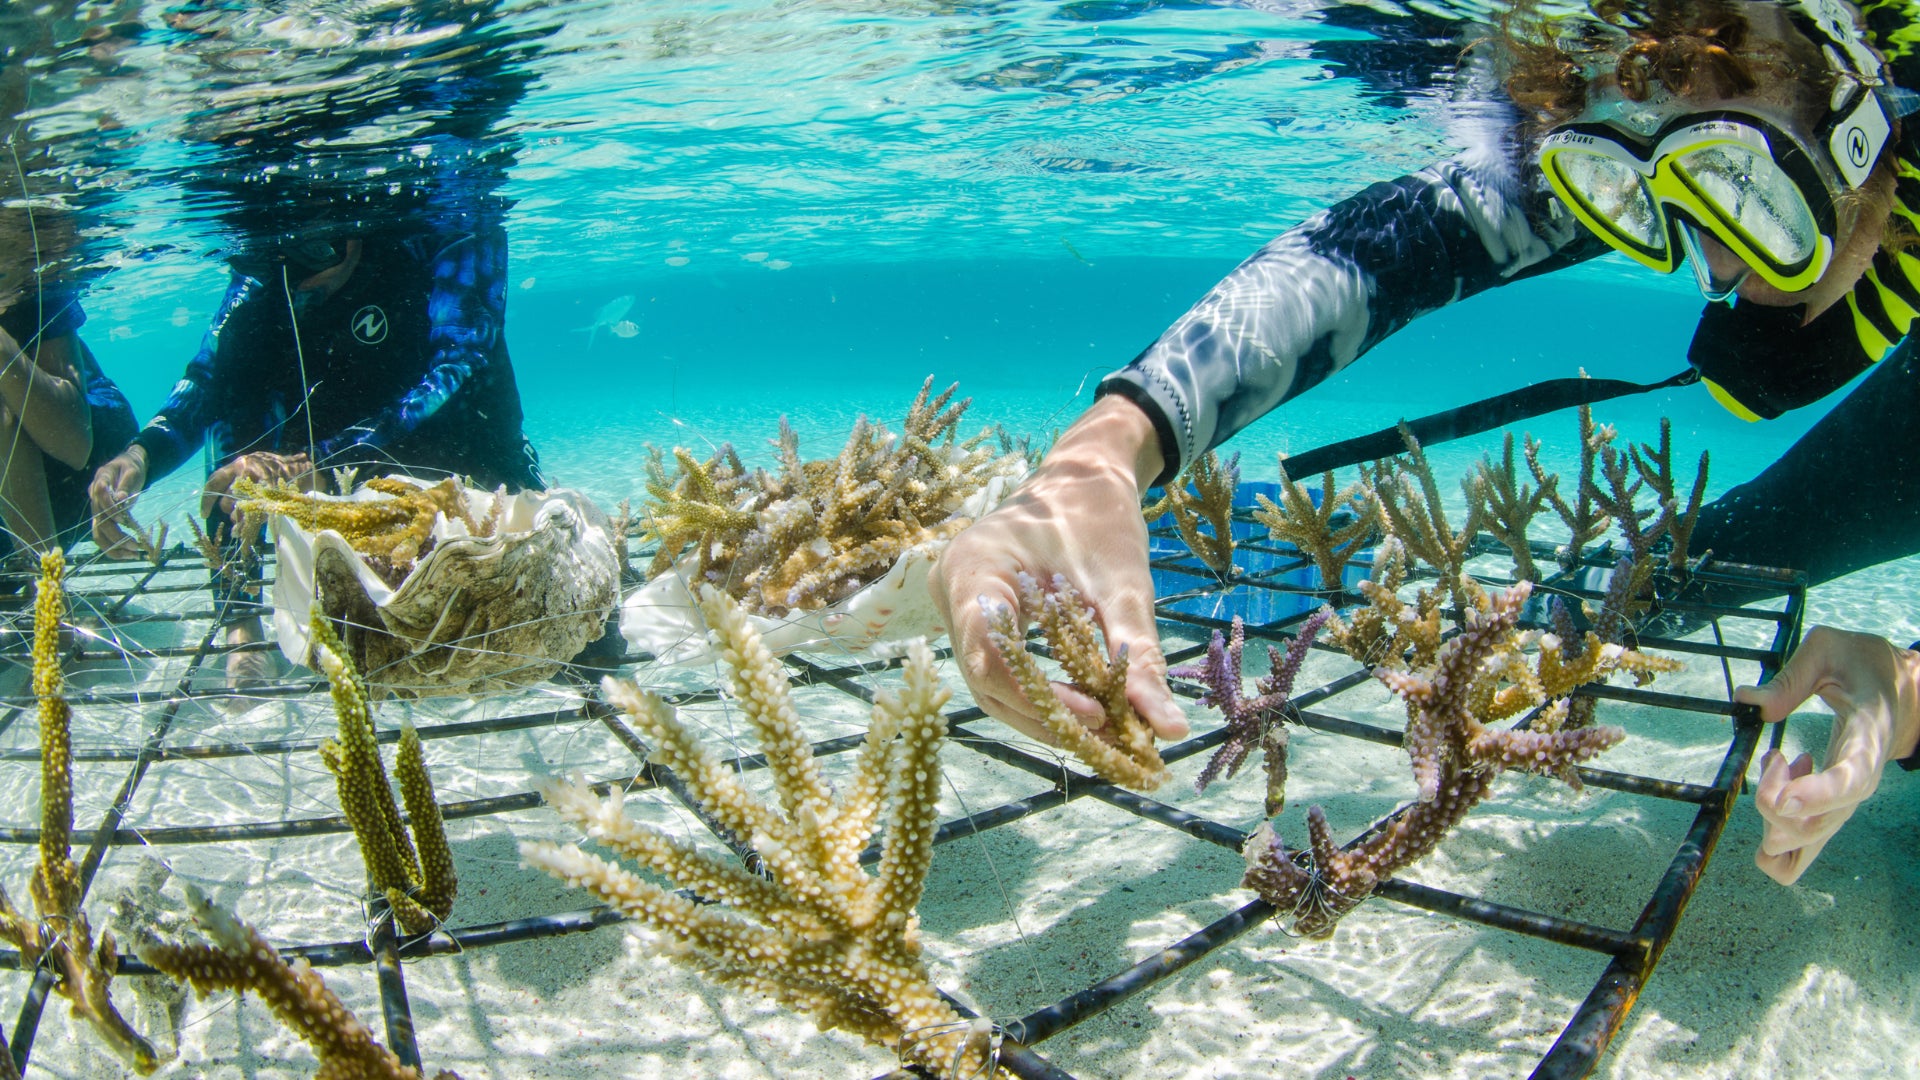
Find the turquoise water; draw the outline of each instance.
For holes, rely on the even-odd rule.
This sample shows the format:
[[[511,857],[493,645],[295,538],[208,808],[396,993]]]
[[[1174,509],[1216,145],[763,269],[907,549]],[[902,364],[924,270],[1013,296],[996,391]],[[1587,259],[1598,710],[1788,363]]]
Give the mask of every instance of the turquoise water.
[[[87,11],[120,29],[0,71],[0,105],[15,109],[21,169],[51,266],[85,283],[86,337],[144,420],[178,379],[222,293],[245,182],[208,195],[195,171],[282,144],[331,185],[364,194],[443,152],[454,127],[512,205],[508,333],[531,437],[551,478],[609,505],[640,494],[647,446],[733,444],[761,460],[783,414],[813,454],[830,453],[859,414],[896,424],[927,375],[974,397],[968,423],[1044,437],[1083,410],[1099,377],[1125,363],[1255,247],[1333,200],[1461,149],[1444,88],[1417,66],[1452,54],[1445,22],[1372,8],[1372,32],[1353,29],[1352,9],[1290,0],[1176,0],[414,4],[366,3],[148,4]],[[1610,1075],[1768,1075],[1774,1032],[1808,1039],[1823,1063],[1906,1041],[1903,975],[1822,976],[1811,956],[1874,972],[1911,889],[1885,853],[1910,834],[1912,795],[1866,808],[1799,891],[1775,890],[1746,865],[1759,828],[1744,804],[1681,937],[1612,1061]],[[1336,377],[1232,441],[1247,479],[1272,479],[1274,458],[1552,376],[1658,379],[1679,370],[1702,303],[1690,285],[1612,257],[1550,278],[1514,284],[1419,320]],[[1480,937],[1453,935],[1449,946],[1397,931],[1323,963],[1278,935],[1246,939],[1262,960],[1241,988],[1198,979],[1154,1000],[1171,1035],[1225,1025],[1216,1056],[1267,1055],[1238,1075],[1262,1075],[1290,1044],[1248,1045],[1245,1030],[1303,1027],[1339,1044],[1323,1074],[1378,1071],[1379,1039],[1430,1066],[1437,1051],[1467,1076],[1499,1073],[1476,1054],[1524,1067],[1599,970],[1543,981],[1481,956]],[[416,966],[408,976],[441,1017],[531,1026],[462,1060],[554,1063],[593,1075],[602,1034],[574,1012],[665,1007],[638,992],[560,985],[555,970],[616,968],[608,933],[572,942],[602,952],[534,956],[524,995],[485,996],[519,977],[422,991],[449,969]],[[1599,407],[1629,438],[1650,439],[1669,415],[1683,461],[1710,447],[1715,494],[1760,472],[1838,398],[1763,425],[1733,419],[1696,386]],[[273,881],[281,937],[360,934],[358,861],[269,846],[260,871],[212,848],[186,856],[208,880]],[[533,773],[603,767],[622,753],[591,730],[538,746],[502,741],[456,761],[451,790],[476,797],[522,791]],[[1910,560],[1814,590],[1812,617],[1909,640],[1920,631]],[[264,756],[236,767],[234,816],[326,814],[333,798],[316,766]],[[730,1061],[702,1075],[741,1075],[766,1026],[709,1050],[694,991],[667,991],[676,1028],[648,1011],[608,1024]],[[1155,949],[1193,928],[1157,910],[1137,916],[1100,877],[1071,898],[1105,942]],[[544,809],[495,832],[489,819],[460,825],[461,857],[510,884],[518,864],[511,840],[557,826]],[[201,477],[192,463],[142,497],[139,516],[185,526]],[[1526,1016],[1432,992],[1425,975],[1451,968],[1477,993],[1519,986]],[[1126,1075],[1145,1037],[1115,1021],[1085,1039],[1107,1047],[1088,1075]],[[224,810],[196,781],[176,783],[138,825]],[[1115,838],[1070,830],[1031,849],[1075,872]],[[1327,772],[1298,769],[1300,781],[1394,805],[1320,744]],[[80,20],[54,2],[30,17],[0,11],[0,35],[52,24],[54,41],[78,41]],[[503,890],[461,919],[504,918],[580,902],[546,892],[528,902]],[[261,738],[260,716],[229,718],[187,710],[197,738]],[[1030,960],[955,934],[988,985]],[[1574,420],[1564,413],[1530,422],[1554,462],[1570,464]],[[1559,831],[1488,813],[1479,820],[1522,850]],[[1436,448],[1437,471],[1457,476],[1497,435]],[[618,298],[631,297],[632,336],[581,332]],[[132,713],[96,712],[96,745],[137,741]],[[435,99],[434,90],[477,76],[493,92],[480,109]],[[1235,864],[1201,874],[1195,919],[1238,878]],[[324,931],[309,926],[309,872],[333,890]],[[1647,829],[1631,816],[1585,835],[1630,847]],[[1033,918],[1007,938],[1041,941],[1055,890],[1044,886]],[[983,883],[1007,866],[954,863],[1001,917]],[[325,710],[288,708],[289,732],[321,731]],[[0,190],[0,237],[15,237],[20,200]],[[1554,797],[1537,813],[1559,821],[1592,805]],[[1769,942],[1758,954],[1727,952],[1726,937]],[[1796,721],[1793,737],[1817,748],[1825,729]],[[1306,1008],[1277,993],[1291,981],[1310,985]],[[1404,760],[1380,750],[1377,775],[1398,775]],[[484,700],[473,715],[500,716],[512,704]],[[466,1045],[442,1030],[435,1051]]]

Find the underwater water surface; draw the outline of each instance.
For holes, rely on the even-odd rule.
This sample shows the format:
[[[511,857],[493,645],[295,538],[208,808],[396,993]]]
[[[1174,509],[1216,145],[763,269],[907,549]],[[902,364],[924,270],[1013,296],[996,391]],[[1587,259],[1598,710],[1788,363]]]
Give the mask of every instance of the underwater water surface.
[[[831,455],[860,415],[897,427],[924,378],[973,398],[963,431],[995,427],[1043,441],[1092,402],[1092,391],[1258,246],[1334,200],[1465,150],[1478,135],[1447,74],[1479,5],[1292,0],[712,0],[705,2],[148,2],[3,8],[11,159],[0,159],[1,288],[33,275],[79,289],[86,340],[144,421],[168,396],[228,287],[225,258],[333,214],[367,227],[441,209],[442,195],[494,201],[509,239],[505,326],[529,436],[549,478],[611,508],[643,494],[647,448],[735,446],[750,464],[769,464],[782,416],[811,455]],[[1525,1074],[1599,975],[1598,959],[1506,951],[1514,939],[1374,903],[1333,949],[1266,932],[1047,1047],[1086,1078]],[[1675,946],[1601,1070],[1607,1076],[1815,1075],[1837,1061],[1866,1076],[1897,1058],[1884,1044],[1919,1033],[1907,923],[1914,877],[1882,854],[1907,834],[1912,795],[1869,811],[1800,889],[1776,890],[1749,864],[1759,825],[1744,803]],[[425,1055],[471,1076],[878,1076],[893,1059],[757,999],[720,992],[608,931],[408,966]],[[1084,803],[937,858],[923,915],[936,974],[1004,1017],[1058,999],[1242,904],[1235,855],[1115,827]],[[1663,279],[1615,256],[1498,289],[1422,318],[1229,442],[1247,480],[1274,480],[1276,457],[1552,377],[1662,378],[1679,371],[1703,303],[1685,273]],[[1436,885],[1494,889],[1627,926],[1687,817],[1533,786],[1485,812],[1429,869]],[[165,849],[180,876],[209,883],[282,940],[354,940],[365,928],[353,845],[337,836]],[[248,754],[149,785],[131,812],[129,830],[334,811],[332,782],[312,755]],[[1710,497],[1757,474],[1845,394],[1758,425],[1734,418],[1697,385],[1601,404],[1596,415],[1642,441],[1668,416],[1681,459],[1712,450]],[[554,729],[432,745],[431,761],[450,798],[523,794],[535,775],[632,771],[631,748],[582,718]],[[504,920],[586,902],[519,864],[516,840],[579,835],[536,808],[455,822],[451,833],[468,887],[457,921]],[[1350,831],[1404,800],[1404,754],[1301,737],[1295,801],[1325,799]],[[258,1011],[213,1005],[196,1014],[183,1075],[298,1076],[306,1060]],[[1908,559],[1815,589],[1811,617],[1908,640],[1920,631],[1920,570]],[[320,738],[334,721],[323,700],[286,698],[235,716],[199,701],[182,707],[173,739],[197,745]],[[91,708],[77,741],[115,761],[84,774],[80,818],[95,821],[147,730],[137,705]],[[75,685],[168,693],[205,626],[182,619],[134,635],[165,658],[94,664]],[[1714,718],[1636,731],[1627,760],[1704,783],[1724,746],[1724,724]],[[475,723],[582,704],[579,690],[553,684],[470,702],[393,705],[380,722]],[[137,515],[185,530],[204,471],[192,460],[141,497]],[[1030,778],[956,772],[944,817],[1032,793]],[[807,721],[820,739],[861,731],[864,709],[815,685]],[[113,1075],[96,1052],[45,1034],[35,1058],[53,1076]],[[1575,418],[1564,412],[1527,421],[1553,466],[1573,465]],[[1500,442],[1497,432],[1432,449],[1448,500],[1454,478]],[[178,572],[139,611],[168,617],[194,607],[201,580]],[[1756,669],[1706,664],[1675,682],[1710,696]],[[1215,789],[1194,811],[1254,821],[1259,798]],[[364,1018],[380,1009],[371,976],[356,970],[341,991]],[[635,796],[674,829],[698,827],[677,805]],[[1643,878],[1566,899],[1559,882]],[[9,825],[31,820],[30,784],[5,802]],[[1825,729],[1796,721],[1788,745],[1819,748]],[[34,753],[25,724],[0,734],[15,757]],[[24,880],[31,851],[13,846],[5,880]],[[1401,722],[1384,692],[1367,707],[1381,724]],[[694,687],[695,675],[646,672],[662,688]],[[115,854],[104,882],[123,885],[131,859]]]

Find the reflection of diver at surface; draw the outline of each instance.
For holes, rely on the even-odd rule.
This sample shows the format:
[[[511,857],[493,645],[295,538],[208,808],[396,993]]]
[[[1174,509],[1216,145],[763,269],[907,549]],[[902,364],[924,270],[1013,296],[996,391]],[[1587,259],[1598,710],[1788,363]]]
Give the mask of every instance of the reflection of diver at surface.
[[[250,92],[217,97],[193,130],[211,143],[206,162],[183,170],[179,182],[189,204],[222,222],[232,278],[200,349],[169,397],[124,453],[100,469],[92,485],[101,547],[124,550],[123,538],[108,512],[206,446],[208,475],[202,507],[211,531],[234,507],[228,491],[241,478],[325,487],[333,469],[465,476],[486,487],[544,488],[535,454],[521,432],[522,412],[505,338],[506,200],[495,193],[512,161],[513,146],[491,135],[528,82],[509,38],[495,34],[486,8],[426,4],[374,11],[369,36],[420,41],[403,59],[390,46],[357,55],[329,39],[308,52],[287,48],[268,80]],[[245,13],[213,12],[237,19],[230,32],[211,32],[204,21],[187,50],[247,50]],[[260,629],[249,602],[228,609],[242,618],[237,640],[257,640]]]

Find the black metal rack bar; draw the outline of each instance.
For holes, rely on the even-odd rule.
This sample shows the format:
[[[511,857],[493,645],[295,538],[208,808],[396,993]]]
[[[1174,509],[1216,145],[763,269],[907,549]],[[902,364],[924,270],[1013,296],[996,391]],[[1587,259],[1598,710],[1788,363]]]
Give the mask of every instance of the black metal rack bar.
[[[85,559],[69,574],[79,620],[108,627],[206,622],[197,645],[105,647],[83,636],[71,654],[80,659],[185,660],[186,668],[170,689],[109,687],[72,693],[75,708],[153,709],[139,747],[81,747],[75,762],[130,766],[99,826],[73,834],[87,849],[83,864],[88,882],[112,850],[124,846],[213,844],[345,832],[341,815],[142,828],[123,824],[148,768],[163,761],[180,767],[235,758],[312,753],[317,737],[166,745],[183,706],[235,697],[302,700],[324,694],[324,680],[295,677],[244,692],[194,683],[213,660],[237,650],[217,643],[218,610],[124,612],[141,598],[185,594],[205,588],[205,569],[185,547],[175,547],[156,565],[136,570]],[[1694,805],[1695,818],[1633,926],[1623,929],[1582,922],[1395,878],[1375,890],[1382,901],[1610,957],[1605,972],[1538,1065],[1535,1077],[1578,1077],[1592,1070],[1666,948],[1721,833],[1760,735],[1758,722],[1724,698],[1593,685],[1582,694],[1666,712],[1734,716],[1725,753],[1711,785],[1583,767],[1581,781],[1628,797]],[[1089,798],[1119,815],[1237,852],[1246,830],[1113,785],[1043,751],[1011,743],[967,725],[983,716],[977,708],[956,708],[949,713],[953,769],[974,760],[1033,776],[1039,789],[942,823],[934,842],[943,846]],[[282,952],[320,967],[374,966],[390,1045],[406,1064],[419,1063],[402,964],[498,945],[589,932],[625,921],[607,908],[557,912],[400,938],[376,902],[363,940],[284,944]],[[1072,1075],[1033,1048],[1179,971],[1274,916],[1271,906],[1256,900],[1075,993],[1001,1026],[1001,1065],[1017,1076],[1070,1080]],[[1163,631],[1224,629],[1227,618],[1171,609],[1195,599],[1239,593],[1294,605],[1285,615],[1246,627],[1249,639],[1281,641],[1321,603],[1353,604],[1354,596],[1305,585],[1312,562],[1286,547],[1247,543],[1242,549],[1270,563],[1227,581],[1185,556],[1157,556],[1154,567],[1194,582],[1162,596]],[[1770,647],[1643,638],[1641,647],[1776,670],[1798,639],[1805,583],[1793,575],[1759,568],[1709,567],[1695,579],[1750,589],[1758,601],[1785,595],[1784,608],[1675,601],[1667,609],[1772,629]],[[676,789],[675,777],[646,763],[647,745],[613,711],[592,698],[582,705],[519,711],[489,719],[419,723],[422,740],[452,742],[477,736],[584,725],[602,728],[634,757],[638,771],[598,782],[599,790]],[[1329,736],[1398,747],[1402,733],[1339,715],[1341,697],[1375,681],[1356,666],[1294,695],[1300,723]],[[897,662],[841,662],[795,656],[787,662],[800,681],[865,701]],[[8,1046],[24,1068],[53,976],[36,971]],[[486,817],[540,806],[537,792],[520,791],[445,803],[447,818]],[[1227,735],[1217,726],[1163,750],[1169,764],[1215,749]],[[35,844],[40,830],[25,823],[0,826],[0,844]],[[33,699],[19,694],[0,698],[2,733]],[[837,754],[861,745],[863,734],[816,742],[816,755]],[[0,767],[38,762],[37,749],[0,750]],[[713,702],[717,691],[699,688],[669,698],[679,705]],[[1563,595],[1593,597],[1567,578],[1543,586]],[[742,771],[766,767],[760,754],[742,754],[730,763]],[[145,964],[122,956],[122,973],[148,974]],[[1176,663],[1205,651],[1197,644],[1171,651]],[[0,949],[0,967],[19,967],[19,954]],[[719,836],[752,865],[751,851],[732,838]],[[1584,565],[1605,568],[1611,556],[1599,551]],[[679,804],[699,816],[694,801],[677,791]],[[862,855],[866,863],[878,858],[877,843]],[[1181,683],[1175,689],[1192,698],[1199,690]]]

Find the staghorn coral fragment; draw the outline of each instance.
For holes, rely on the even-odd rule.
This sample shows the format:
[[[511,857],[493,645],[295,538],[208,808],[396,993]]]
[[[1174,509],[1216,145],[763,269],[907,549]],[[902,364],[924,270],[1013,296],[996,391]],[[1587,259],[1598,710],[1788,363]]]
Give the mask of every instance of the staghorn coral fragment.
[[[1288,738],[1285,723],[1292,713],[1289,696],[1301,666],[1317,635],[1332,617],[1332,609],[1324,607],[1308,618],[1298,629],[1284,654],[1269,645],[1270,673],[1256,681],[1253,698],[1242,695],[1243,620],[1236,616],[1227,635],[1214,631],[1204,663],[1175,669],[1169,675],[1199,680],[1208,688],[1200,699],[1202,706],[1220,710],[1229,735],[1196,779],[1196,793],[1203,793],[1216,779],[1233,777],[1257,744],[1263,751],[1267,779],[1265,802],[1267,816],[1279,814],[1284,806]]]
[[[670,475],[658,450],[650,452],[648,498],[639,513],[648,537],[660,544],[647,571],[655,579],[671,570],[686,575],[690,586],[713,583],[760,615],[776,618],[835,605],[881,577],[909,550],[950,539],[972,520],[962,506],[989,483],[1024,468],[1024,461],[984,449],[989,431],[961,442],[956,430],[970,400],[950,404],[954,386],[935,396],[929,376],[909,409],[898,435],[862,416],[835,457],[822,460],[803,460],[797,435],[783,418],[776,442],[778,469],[749,472],[726,446],[703,464],[682,448],[673,452],[676,471]]]
[[[1386,530],[1401,541],[1407,553],[1435,567],[1444,586],[1450,589],[1461,575],[1482,521],[1482,507],[1469,482],[1462,485],[1467,495],[1468,516],[1458,531],[1452,528],[1446,515],[1437,484],[1420,442],[1403,421],[1399,426],[1401,438],[1409,450],[1406,458],[1389,458],[1377,464],[1371,480]]]
[[[47,966],[55,975],[54,991],[68,1000],[72,1017],[86,1021],[116,1056],[142,1076],[154,1072],[165,1058],[116,1011],[109,988],[119,960],[113,933],[102,930],[97,945],[82,903],[84,883],[70,852],[72,814],[70,708],[64,696],[58,633],[66,611],[64,554],[57,550],[42,555],[34,612],[33,689],[38,701],[41,742],[41,823],[38,864],[28,886],[38,918],[28,918],[0,888],[0,938],[19,948],[23,967]]]
[[[316,610],[311,631],[316,662],[328,679],[339,725],[339,737],[320,746],[320,755],[335,779],[342,812],[355,832],[372,890],[386,897],[398,924],[409,935],[429,932],[450,914],[456,891],[452,859],[416,732],[409,723],[403,727],[395,764],[413,835],[402,822],[379,750],[365,681],[346,659],[328,620]]]
[[[1677,574],[1687,569],[1690,540],[1700,513],[1708,480],[1710,455],[1705,449],[1701,452],[1693,484],[1684,511],[1680,508],[1676,477],[1673,470],[1670,419],[1663,417],[1660,422],[1659,449],[1644,443],[1631,450],[1633,463],[1644,484],[1653,491],[1660,506],[1666,534],[1670,541],[1667,556],[1668,569]]]
[[[1578,411],[1580,458],[1575,482],[1574,501],[1570,504],[1558,490],[1558,478],[1544,469],[1539,460],[1542,443],[1529,436],[1525,442],[1525,458],[1536,483],[1543,492],[1552,486],[1546,495],[1547,502],[1570,532],[1570,540],[1559,549],[1559,563],[1563,570],[1569,570],[1578,565],[1584,548],[1604,535],[1612,520],[1593,499],[1598,489],[1594,481],[1597,456],[1602,446],[1611,442],[1615,435],[1613,428],[1597,426],[1593,419],[1591,406],[1582,404]]]
[[[606,700],[625,713],[655,748],[650,761],[675,773],[706,816],[733,836],[748,839],[768,873],[765,877],[625,816],[618,792],[603,800],[581,784],[549,784],[548,804],[595,840],[670,883],[669,887],[568,844],[524,843],[524,860],[620,909],[663,939],[670,954],[724,984],[759,992],[812,1017],[821,1027],[846,1029],[942,1077],[1003,1076],[992,1059],[990,1032],[964,1022],[931,986],[920,952],[916,907],[933,851],[947,692],[935,676],[932,653],[921,640],[909,646],[900,690],[880,693],[850,781],[837,794],[824,782],[792,707],[785,675],[736,602],[710,587],[701,599],[732,674],[733,686],[774,775],[774,803],[760,801],[695,735],[670,704],[612,677],[602,683]],[[878,825],[885,830],[878,866],[871,876],[860,866],[860,855]]]
[[[1514,441],[1511,431],[1504,435],[1502,463],[1496,467],[1490,455],[1484,455],[1476,471],[1468,480],[1470,496],[1480,503],[1479,517],[1486,530],[1508,548],[1513,555],[1515,580],[1538,580],[1538,572],[1533,560],[1528,532],[1532,520],[1557,493],[1558,476],[1536,473],[1536,486],[1530,487],[1518,477],[1514,459]],[[1528,439],[1529,462],[1537,461],[1537,444]]]
[[[1233,557],[1235,543],[1232,531],[1233,502],[1240,478],[1238,453],[1223,461],[1215,451],[1209,451],[1194,461],[1183,477],[1165,489],[1164,497],[1142,511],[1149,522],[1165,514],[1171,514],[1182,540],[1200,561],[1223,579],[1234,574]]]
[[[1492,700],[1517,667],[1511,660],[1529,641],[1516,627],[1532,585],[1524,581],[1468,609],[1460,632],[1443,646],[1433,667],[1425,673],[1379,669],[1375,675],[1402,698],[1410,715],[1404,742],[1412,758],[1419,796],[1381,827],[1346,849],[1336,848],[1319,807],[1309,810],[1309,851],[1292,854],[1270,825],[1263,825],[1242,849],[1249,866],[1243,882],[1280,910],[1294,913],[1296,931],[1308,937],[1326,937],[1341,918],[1397,871],[1425,856],[1490,790],[1495,775],[1504,770],[1550,773],[1578,786],[1573,768],[1620,741],[1625,733],[1614,727],[1565,728],[1566,698],[1546,703],[1535,729],[1492,729],[1473,713],[1473,703]],[[1624,651],[1595,666],[1600,673],[1633,668]]]
[[[1336,617],[1327,622],[1327,639],[1357,661],[1372,666],[1423,668],[1432,663],[1441,645],[1443,632],[1442,609],[1448,594],[1443,587],[1420,589],[1412,606],[1398,595],[1408,578],[1409,560],[1399,539],[1390,535],[1376,547],[1371,574],[1355,588],[1369,603],[1353,611],[1344,619]]]
[[[1013,673],[1029,703],[1041,712],[1042,721],[1058,743],[1109,782],[1140,790],[1152,790],[1165,781],[1168,772],[1154,745],[1153,732],[1125,698],[1128,658],[1124,644],[1109,657],[1092,609],[1063,576],[1055,575],[1051,589],[1043,589],[1035,579],[1023,572],[1019,576],[1022,610],[1035,619],[1071,686],[1101,705],[1105,722],[1100,732],[1090,730],[1054,693],[1050,680],[1025,645],[1025,637],[1011,608],[982,601],[988,624],[988,636]]]
[[[203,996],[217,992],[254,993],[284,1025],[308,1044],[320,1060],[315,1080],[422,1080],[422,1071],[402,1064],[340,1000],[303,958],[288,964],[254,928],[211,902],[197,887],[187,885],[187,897],[194,919],[210,940],[203,943],[148,941],[136,951],[144,962],[178,980],[188,982]],[[454,1073],[442,1070],[433,1080],[459,1080]]]
[[[1346,560],[1378,530],[1379,504],[1372,487],[1360,482],[1334,493],[1334,470],[1327,470],[1322,477],[1322,500],[1317,507],[1308,492],[1287,473],[1284,455],[1279,464],[1282,504],[1277,506],[1263,494],[1256,494],[1255,520],[1268,528],[1272,538],[1290,544],[1313,558],[1324,588],[1340,589]],[[1342,508],[1351,508],[1351,520],[1337,528],[1332,523]]]

